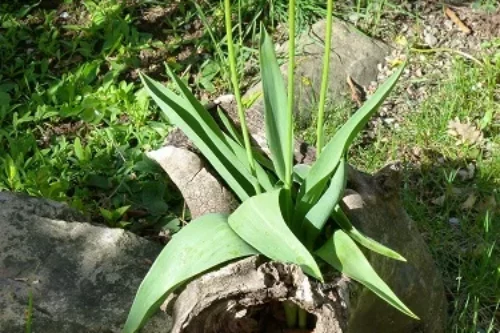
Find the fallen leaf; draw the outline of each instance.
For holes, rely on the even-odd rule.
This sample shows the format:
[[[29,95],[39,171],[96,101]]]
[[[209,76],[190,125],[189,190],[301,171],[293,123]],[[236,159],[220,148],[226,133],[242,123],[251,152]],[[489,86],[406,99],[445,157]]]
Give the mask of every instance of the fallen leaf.
[[[360,107],[363,103],[365,99],[365,94],[363,90],[352,80],[351,76],[347,75],[347,83],[351,91],[351,99]]]
[[[488,197],[478,205],[478,211],[482,212],[489,211],[493,211],[496,209],[497,205],[497,203],[495,197],[492,195]]]
[[[29,278],[21,277],[19,278],[14,278],[15,281],[26,282],[30,281],[29,280]]]
[[[448,122],[448,134],[449,134],[457,138],[457,145],[464,144],[468,144],[472,145],[480,143],[483,139],[483,135],[481,131],[473,124],[467,118],[467,122],[463,123],[457,118]]]
[[[435,205],[439,206],[443,206],[445,201],[446,197],[444,194],[443,196],[441,196],[432,200],[431,199],[431,203],[433,203]]]
[[[460,30],[466,34],[470,34],[471,33],[471,29],[461,20],[453,10],[448,7],[445,7],[445,12],[446,16],[448,16],[452,22],[456,24]]]
[[[403,35],[398,35],[395,39],[395,43],[402,46],[406,46],[408,45],[408,41],[406,37]]]
[[[474,206],[477,200],[477,196],[475,194],[471,193],[463,203],[462,202],[461,209],[466,210],[471,210]]]

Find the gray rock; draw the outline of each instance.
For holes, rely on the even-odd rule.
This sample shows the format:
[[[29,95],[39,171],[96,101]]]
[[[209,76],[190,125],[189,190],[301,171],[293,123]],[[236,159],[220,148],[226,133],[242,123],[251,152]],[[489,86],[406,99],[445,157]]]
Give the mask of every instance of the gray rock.
[[[389,53],[389,46],[364,34],[353,26],[339,19],[334,18],[332,41],[332,49],[330,61],[329,84],[328,98],[330,102],[338,102],[344,99],[347,94],[350,100],[350,92],[347,82],[347,77],[350,76],[355,84],[361,87],[369,86],[371,82],[376,80],[378,72],[377,65],[385,62],[385,58]],[[311,113],[317,106],[319,96],[323,63],[324,39],[326,28],[326,21],[322,20],[313,25],[307,32],[298,37],[296,44],[295,111],[301,120],[308,120]],[[277,50],[278,54],[286,55],[288,51],[288,43],[284,43]],[[246,97],[251,96],[262,89],[260,83],[247,92]],[[281,67],[286,81],[287,65]],[[261,99],[255,103],[262,103]]]
[[[33,305],[32,332],[38,333],[65,332],[79,333],[98,332],[118,332],[125,321],[136,291],[149,266],[148,262],[153,261],[161,249],[161,245],[153,243],[120,229],[113,229],[82,222],[82,217],[61,203],[4,192],[0,192],[0,293],[0,332],[5,333],[23,332],[25,327],[25,312],[28,306],[29,292],[32,292]],[[169,321],[165,314],[160,313],[148,323],[147,332],[165,332],[165,327]]]

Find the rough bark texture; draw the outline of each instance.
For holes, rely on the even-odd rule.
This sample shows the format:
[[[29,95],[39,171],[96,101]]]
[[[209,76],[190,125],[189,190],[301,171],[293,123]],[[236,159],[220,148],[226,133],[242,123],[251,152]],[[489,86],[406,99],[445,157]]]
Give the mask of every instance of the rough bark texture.
[[[313,332],[318,333],[347,332],[360,333],[382,332],[387,333],[414,332],[443,333],[446,319],[446,305],[442,282],[428,249],[414,223],[404,210],[399,199],[400,177],[399,166],[393,164],[384,168],[372,176],[350,168],[347,187],[342,203],[350,219],[361,231],[402,254],[409,263],[398,262],[367,251],[367,255],[373,267],[407,306],[420,317],[422,321],[416,321],[400,313],[367,289],[349,280],[340,285],[333,279],[333,299],[329,293],[321,296],[320,288],[303,275],[296,276],[297,270],[291,265],[279,265],[286,274],[274,274],[270,287],[268,269],[279,271],[274,264],[249,268],[248,262],[243,261],[204,276],[189,285],[176,302],[174,314],[174,332],[236,332],[234,326],[245,322],[248,329],[255,320],[251,308],[287,299],[297,303],[317,318],[317,324]],[[185,196],[190,209],[196,214],[232,210],[234,199],[228,190],[221,190],[224,186],[206,169],[200,157],[184,148],[161,148],[174,153],[167,158],[158,153],[150,154],[163,166],[168,165],[167,172]],[[314,148],[296,143],[296,159],[306,163],[314,160]],[[303,281],[307,285],[315,286],[316,295],[311,304],[311,298],[300,298],[296,283],[289,281]],[[206,183],[196,182],[197,191],[192,191],[189,186],[184,187],[185,179],[192,179],[202,170]],[[263,132],[261,128],[250,128],[256,142],[262,142]],[[191,176],[186,174],[188,162],[196,166]],[[201,189],[216,188],[206,196]],[[329,304],[329,313],[324,312],[323,304]],[[248,332],[267,332],[262,329]],[[285,289],[275,290],[275,285]],[[337,325],[334,331],[331,325]]]
[[[186,149],[171,146],[167,146],[158,150],[148,153],[148,157],[156,161],[167,173],[181,191],[187,205],[190,209],[193,218],[212,212],[229,213],[234,210],[236,202],[233,196],[209,170],[204,162],[197,154]]]
[[[322,332],[337,333],[345,332],[347,319],[347,305],[341,292],[345,289],[346,279],[338,278],[328,287],[309,280],[297,266],[284,264],[276,262],[264,262],[260,257],[251,257],[229,265],[217,271],[205,275],[189,284],[176,301],[173,314],[176,319],[171,333],[187,332],[192,333],[221,333],[282,332],[284,322],[282,306],[276,302],[291,301],[310,313],[310,325],[316,327],[314,332]]]

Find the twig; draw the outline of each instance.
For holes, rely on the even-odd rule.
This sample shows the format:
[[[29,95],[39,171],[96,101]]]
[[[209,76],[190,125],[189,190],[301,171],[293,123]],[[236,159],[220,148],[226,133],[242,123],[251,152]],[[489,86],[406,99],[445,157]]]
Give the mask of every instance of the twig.
[[[458,26],[460,30],[466,34],[470,34],[471,33],[471,29],[459,18],[453,10],[448,7],[445,7],[444,11],[445,13],[451,20],[453,22]]]
[[[429,49],[411,48],[411,51],[414,51],[420,53],[432,53],[445,52],[454,53],[462,56],[463,57],[473,61],[479,65],[480,66],[484,66],[484,63],[479,60],[471,55],[462,51],[449,48],[437,48]]]

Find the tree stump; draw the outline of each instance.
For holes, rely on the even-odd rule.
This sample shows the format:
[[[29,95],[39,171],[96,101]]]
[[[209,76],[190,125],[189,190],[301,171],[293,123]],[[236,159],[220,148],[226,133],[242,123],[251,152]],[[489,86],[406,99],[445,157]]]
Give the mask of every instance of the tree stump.
[[[407,259],[407,263],[392,260],[369,251],[364,252],[376,271],[406,305],[422,319],[417,321],[400,313],[367,289],[346,277],[339,274],[330,276],[326,283],[320,284],[303,274],[298,266],[268,261],[258,257],[246,258],[208,273],[189,283],[171,303],[174,323],[172,333],[260,332],[369,333],[379,332],[388,333],[443,333],[446,320],[446,303],[442,281],[428,249],[414,223],[404,210],[399,197],[400,179],[400,166],[392,163],[370,176],[350,166],[347,187],[341,205],[354,225],[368,236],[399,252]],[[167,146],[148,154],[151,158],[160,164],[180,190],[194,218],[207,213],[220,212],[229,213],[235,208],[236,199],[199,155],[182,133],[174,131],[167,140]],[[293,302],[309,313],[309,330],[284,330],[280,302]],[[247,111],[253,142],[266,151],[260,105]],[[295,159],[302,163],[314,160],[314,148],[297,141]],[[220,105],[237,126],[238,122],[230,98]]]

